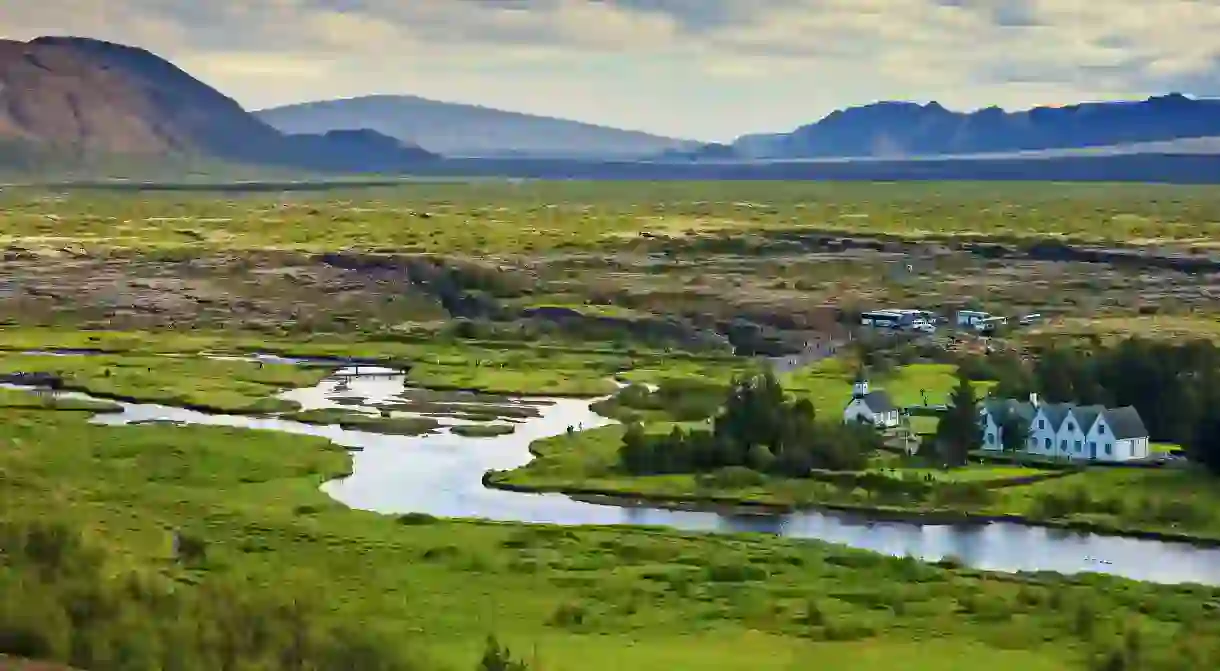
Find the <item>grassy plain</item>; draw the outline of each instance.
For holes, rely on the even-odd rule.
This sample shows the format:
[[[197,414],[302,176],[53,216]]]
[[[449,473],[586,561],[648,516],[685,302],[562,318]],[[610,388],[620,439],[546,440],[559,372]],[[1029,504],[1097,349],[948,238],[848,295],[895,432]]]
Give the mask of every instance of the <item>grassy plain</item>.
[[[181,248],[239,250],[298,249],[329,251],[353,247],[441,253],[506,254],[595,247],[643,232],[680,236],[695,234],[792,228],[927,239],[968,236],[999,240],[1042,238],[1120,243],[1210,245],[1220,231],[1220,201],[1209,187],[1116,184],[980,183],[908,183],[890,184],[802,182],[608,183],[579,182],[514,184],[483,182],[463,184],[422,184],[310,194],[215,197],[211,194],[146,193],[135,199],[129,194],[86,189],[52,196],[40,191],[7,190],[4,198],[6,230],[0,242],[61,244],[67,242],[105,249]]]
[[[590,325],[556,326],[551,319],[523,317],[532,306],[568,306],[588,315],[646,322],[661,318],[702,326],[739,318],[782,332],[826,329],[824,303],[864,308],[892,304],[946,306],[975,305],[1005,313],[1038,310],[1052,320],[1085,316],[1124,318],[1153,313],[1201,324],[1215,311],[1207,277],[1136,263],[1109,265],[1070,259],[994,258],[951,247],[968,240],[1021,246],[1041,241],[1124,245],[1143,252],[1162,245],[1195,260],[1213,249],[1220,202],[1210,188],[1091,184],[549,183],[485,184],[432,184],[291,194],[160,193],[139,195],[85,189],[61,193],[11,188],[0,195],[0,246],[7,249],[0,277],[23,286],[0,307],[0,318],[24,324],[247,330],[304,340],[319,332],[411,333],[432,338],[459,317],[493,321],[506,340],[590,340]],[[842,236],[886,239],[860,247],[833,242]],[[454,299],[454,286],[465,292],[470,301]],[[663,336],[677,347],[682,337]]]
[[[1164,587],[1105,578],[1013,577],[938,567],[822,545],[760,536],[706,536],[632,528],[572,529],[381,516],[344,509],[316,489],[324,479],[346,472],[350,463],[343,451],[320,439],[209,427],[109,427],[89,425],[80,414],[3,409],[0,493],[8,519],[59,518],[90,529],[92,537],[119,551],[126,565],[165,569],[193,582],[214,573],[240,572],[260,584],[322,594],[337,617],[382,622],[405,649],[426,654],[432,668],[471,669],[485,635],[493,631],[542,669],[789,669],[816,663],[878,669],[904,658],[914,670],[942,671],[988,664],[998,668],[1079,669],[1093,653],[1115,651],[1137,630],[1146,663],[1177,653],[1186,644],[1211,660],[1220,629],[1203,611],[1220,590]],[[206,560],[186,569],[172,567],[169,531],[186,531],[206,544]]]

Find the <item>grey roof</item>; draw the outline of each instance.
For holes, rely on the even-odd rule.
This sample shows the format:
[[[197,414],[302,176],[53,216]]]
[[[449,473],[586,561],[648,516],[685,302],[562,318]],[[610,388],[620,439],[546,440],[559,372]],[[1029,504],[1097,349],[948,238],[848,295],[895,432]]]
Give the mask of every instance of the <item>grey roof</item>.
[[[1081,432],[1088,432],[1092,427],[1097,417],[1107,411],[1106,408],[1100,405],[1091,405],[1087,406],[1079,406],[1074,408],[1072,412],[1080,426]]]
[[[874,413],[887,413],[897,409],[888,394],[882,390],[877,390],[864,395],[862,399],[866,406]]]
[[[1113,409],[1109,409],[1104,412],[1105,419],[1116,439],[1121,440],[1133,438],[1146,438],[1149,434],[1138,411],[1132,406]]]
[[[1074,404],[1066,403],[1049,403],[1039,406],[1053,430],[1058,431],[1069,413],[1075,408]]]
[[[1032,420],[1036,413],[1036,409],[1031,403],[1018,401],[1011,399],[989,399],[984,402],[984,407],[988,413],[997,424],[1002,424],[1011,417],[1016,416],[1028,422]]]

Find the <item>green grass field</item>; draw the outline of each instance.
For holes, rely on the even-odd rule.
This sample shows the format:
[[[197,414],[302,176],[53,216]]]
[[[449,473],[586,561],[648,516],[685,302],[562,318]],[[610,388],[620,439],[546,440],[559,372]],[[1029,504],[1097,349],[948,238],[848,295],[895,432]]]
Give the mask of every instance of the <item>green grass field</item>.
[[[1220,629],[1202,614],[1209,599],[1220,598],[1220,590],[1169,588],[1092,576],[1082,581],[1047,576],[1022,579],[931,567],[917,562],[761,536],[707,536],[638,529],[570,529],[379,516],[347,510],[318,492],[318,483],[349,468],[346,454],[324,441],[259,431],[151,426],[122,428],[87,425],[79,414],[3,409],[0,493],[6,519],[62,519],[91,529],[91,537],[117,550],[129,566],[164,566],[169,553],[169,530],[184,530],[206,543],[207,561],[190,570],[198,577],[235,571],[283,590],[317,590],[339,617],[379,622],[433,668],[464,669],[475,663],[484,635],[494,632],[542,669],[789,669],[816,663],[875,669],[901,659],[912,669],[934,671],[989,665],[1017,669],[1080,669],[1094,650],[1117,649],[1125,632],[1139,630],[1145,660],[1169,657],[1183,640],[1205,648],[1220,639]]]

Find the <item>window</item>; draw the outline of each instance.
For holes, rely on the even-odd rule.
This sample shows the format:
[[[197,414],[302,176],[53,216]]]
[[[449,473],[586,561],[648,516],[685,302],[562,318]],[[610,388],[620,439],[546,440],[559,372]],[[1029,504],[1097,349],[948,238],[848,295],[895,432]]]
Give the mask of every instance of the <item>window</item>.
[[[1045,438],[1045,449],[1050,450],[1052,446],[1052,442],[1051,439],[1047,438],[1046,440]]]
[[[1106,429],[1105,425],[1104,424],[1099,422],[1098,426],[1098,430],[1099,434],[1104,434]]]
[[[1039,423],[1039,429],[1045,429],[1045,420],[1040,418]]]
[[[1061,451],[1068,451],[1068,444],[1066,440],[1061,440],[1060,447]]]
[[[1110,443],[1105,443],[1104,446],[1104,451],[1106,455],[1110,455],[1112,451],[1112,447]]]
[[[1074,430],[1073,427],[1072,422],[1070,421],[1068,422],[1067,423],[1067,429],[1070,431]]]
[[[1082,445],[1081,441],[1075,441],[1074,445],[1076,453],[1080,453],[1082,449]]]
[[[990,433],[988,433],[986,437],[986,441],[989,443],[994,443],[995,441],[994,434]]]

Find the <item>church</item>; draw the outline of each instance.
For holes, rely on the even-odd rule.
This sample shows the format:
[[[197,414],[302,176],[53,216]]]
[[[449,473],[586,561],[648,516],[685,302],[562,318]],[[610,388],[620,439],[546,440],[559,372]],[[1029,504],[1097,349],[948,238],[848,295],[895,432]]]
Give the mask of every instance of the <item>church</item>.
[[[844,422],[864,422],[869,423],[880,429],[886,429],[900,426],[900,412],[888,394],[883,390],[870,391],[868,381],[861,374],[855,381],[851,400],[844,410]]]

